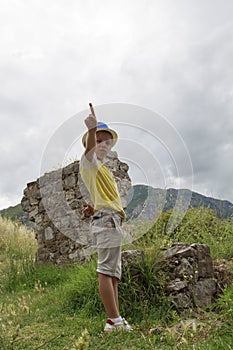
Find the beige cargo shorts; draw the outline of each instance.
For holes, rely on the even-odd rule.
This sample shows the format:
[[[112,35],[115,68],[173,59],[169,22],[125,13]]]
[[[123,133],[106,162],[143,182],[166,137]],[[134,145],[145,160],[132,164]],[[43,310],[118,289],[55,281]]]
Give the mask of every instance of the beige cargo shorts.
[[[97,251],[98,255],[98,261],[97,272],[108,275],[114,277],[121,278],[121,247],[123,239],[122,222],[122,218],[119,213],[111,209],[105,208],[99,210],[94,213],[91,225],[92,234],[93,238],[93,245],[96,246]]]

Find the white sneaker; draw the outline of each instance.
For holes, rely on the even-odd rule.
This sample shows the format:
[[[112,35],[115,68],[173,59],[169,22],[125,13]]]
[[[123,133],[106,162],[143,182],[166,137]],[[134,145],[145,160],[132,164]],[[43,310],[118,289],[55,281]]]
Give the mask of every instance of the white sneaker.
[[[104,328],[104,332],[119,331],[133,331],[133,329],[123,317],[121,322],[119,322],[115,323],[109,319],[107,321]]]
[[[129,331],[133,331],[133,329],[124,318],[122,318],[124,330]]]

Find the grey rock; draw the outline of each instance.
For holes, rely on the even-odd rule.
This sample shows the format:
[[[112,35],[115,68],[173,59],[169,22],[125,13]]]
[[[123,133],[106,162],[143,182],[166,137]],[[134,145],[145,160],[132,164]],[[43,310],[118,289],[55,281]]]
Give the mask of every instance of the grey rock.
[[[166,287],[167,291],[173,292],[174,291],[179,291],[187,287],[187,282],[183,281],[178,278],[176,278],[176,279],[168,283]]]
[[[141,250],[127,250],[122,252],[122,263],[124,267],[126,267],[133,264],[133,265],[137,262],[143,262],[145,257],[144,252]]]
[[[45,240],[47,240],[45,241],[50,240],[54,238],[54,234],[52,229],[51,227],[47,227],[47,229],[46,227],[44,232],[45,236]]]
[[[166,288],[167,293],[173,295],[175,303],[180,311],[184,310],[187,308],[204,308],[211,304],[215,295],[217,286],[214,277],[213,263],[210,254],[209,246],[202,244],[194,244],[190,245],[184,244],[176,244],[164,251],[164,259],[168,267],[169,273],[168,271],[169,280],[167,281]]]
[[[197,307],[204,308],[211,304],[213,300],[213,296],[216,290],[216,283],[213,278],[207,278],[205,279],[199,280],[195,286],[194,287],[194,293],[195,299],[194,301]]]
[[[194,268],[192,264],[186,259],[188,258],[182,258],[179,265],[174,269],[175,275],[179,277],[184,277],[184,275],[194,275]]]

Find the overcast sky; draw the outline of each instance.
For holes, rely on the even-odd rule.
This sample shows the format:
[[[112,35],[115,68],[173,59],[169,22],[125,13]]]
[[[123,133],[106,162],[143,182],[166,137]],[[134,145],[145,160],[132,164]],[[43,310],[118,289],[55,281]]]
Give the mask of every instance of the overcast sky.
[[[120,156],[130,164],[130,174],[134,184],[145,182],[157,187],[186,187],[208,196],[233,201],[233,120],[232,116],[233,104],[233,2],[229,0],[150,0],[102,0],[98,1],[78,0],[0,0],[0,37],[1,41],[0,60],[1,75],[0,94],[0,142],[1,146],[0,159],[1,172],[0,193],[0,209],[19,203],[27,183],[39,177],[47,161],[46,156],[54,145],[61,145],[61,159],[54,157],[54,167],[80,156],[81,149],[80,136],[85,130],[83,119],[87,112],[88,102],[93,101],[100,118],[118,128],[121,140],[116,148]],[[71,132],[76,127],[77,137]]]

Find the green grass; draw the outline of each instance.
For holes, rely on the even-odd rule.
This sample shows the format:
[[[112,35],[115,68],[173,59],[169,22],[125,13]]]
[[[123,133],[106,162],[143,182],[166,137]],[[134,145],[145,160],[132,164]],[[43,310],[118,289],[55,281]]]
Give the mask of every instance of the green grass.
[[[211,211],[202,208],[189,210],[182,222],[176,228],[169,226],[170,213],[163,213],[147,234],[125,248],[143,249],[145,253],[145,261],[134,266],[134,273],[129,269],[124,270],[119,287],[119,297],[121,312],[133,326],[136,331],[128,333],[103,334],[103,328],[106,318],[98,291],[95,256],[83,266],[76,265],[59,267],[51,265],[35,266],[34,259],[37,246],[33,233],[16,223],[0,218],[0,349],[26,350],[47,349],[60,350],[95,349],[119,350],[132,349],[159,349],[163,350],[174,349],[217,350],[233,349],[233,337],[232,333],[233,315],[233,285],[225,288],[220,298],[206,310],[202,310],[196,319],[190,319],[179,316],[173,307],[172,298],[164,295],[164,283],[166,274],[160,261],[161,247],[165,247],[175,242],[192,243],[205,243],[210,245],[212,257],[219,260],[225,259],[231,271],[233,263],[233,220],[220,220]]]
[[[199,208],[193,208],[188,210],[182,221],[180,219],[180,214],[171,211],[164,213],[162,213],[154,225],[148,231],[147,237],[154,242],[162,239],[164,245],[169,246],[173,243],[186,243],[193,244],[191,243],[208,244],[210,247],[212,259],[233,259],[233,251],[232,247],[233,241],[233,219],[220,219],[212,210],[201,207]]]

